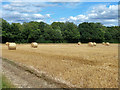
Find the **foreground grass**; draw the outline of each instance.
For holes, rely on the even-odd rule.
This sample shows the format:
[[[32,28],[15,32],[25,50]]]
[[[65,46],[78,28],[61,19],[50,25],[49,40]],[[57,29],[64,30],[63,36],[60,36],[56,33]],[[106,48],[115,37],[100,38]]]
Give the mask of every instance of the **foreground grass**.
[[[2,79],[2,88],[15,88],[15,87],[3,74]]]

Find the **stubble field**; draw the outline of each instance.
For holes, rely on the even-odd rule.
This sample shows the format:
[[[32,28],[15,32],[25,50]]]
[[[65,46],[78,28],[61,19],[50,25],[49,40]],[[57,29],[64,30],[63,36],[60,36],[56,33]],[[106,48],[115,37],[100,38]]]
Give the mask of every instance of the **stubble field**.
[[[96,44],[98,45],[94,47],[90,47],[86,44],[79,45],[75,44],[40,44],[39,43],[38,48],[31,48],[31,45],[29,44],[17,44],[17,49],[15,50],[8,50],[7,46],[3,44],[2,45],[2,57],[11,60],[21,63],[27,66],[31,66],[40,71],[47,74],[48,75],[60,80],[60,81],[69,85],[72,86],[79,88],[117,88],[118,86],[118,44],[110,44],[110,46],[105,46],[101,44]]]

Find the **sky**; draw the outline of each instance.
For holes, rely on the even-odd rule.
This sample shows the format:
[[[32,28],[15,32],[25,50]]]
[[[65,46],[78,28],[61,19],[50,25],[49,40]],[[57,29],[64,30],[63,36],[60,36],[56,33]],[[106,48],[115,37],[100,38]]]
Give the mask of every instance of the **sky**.
[[[0,10],[0,15],[2,15],[1,17],[6,20],[10,23],[20,23],[34,21],[40,22],[41,21],[45,22],[49,24],[50,24],[53,22],[67,22],[65,21],[73,22],[78,25],[79,24],[83,22],[99,22],[106,26],[117,26],[118,24],[118,2],[25,2],[21,1],[17,2],[12,2],[8,0],[9,1],[4,2],[3,1],[1,5],[0,3],[0,6],[2,10]]]

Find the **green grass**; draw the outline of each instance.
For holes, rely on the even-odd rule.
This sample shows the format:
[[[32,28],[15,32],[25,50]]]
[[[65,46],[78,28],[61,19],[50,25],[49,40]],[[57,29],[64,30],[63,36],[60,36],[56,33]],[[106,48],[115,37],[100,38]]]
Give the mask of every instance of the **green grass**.
[[[3,74],[2,77],[2,88],[15,88],[15,87]]]

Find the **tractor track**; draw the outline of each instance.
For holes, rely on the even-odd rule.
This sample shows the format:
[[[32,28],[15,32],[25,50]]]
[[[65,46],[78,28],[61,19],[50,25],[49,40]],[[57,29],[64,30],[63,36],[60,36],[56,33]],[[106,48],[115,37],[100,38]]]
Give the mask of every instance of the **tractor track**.
[[[7,59],[3,58],[2,63],[2,68],[3,72],[2,70],[3,73],[13,84],[14,85],[18,88],[64,88],[62,89],[66,88],[70,88],[70,87],[62,83],[56,81],[47,77],[47,76],[43,74],[39,74],[33,70],[32,70],[29,68],[16,63]]]

